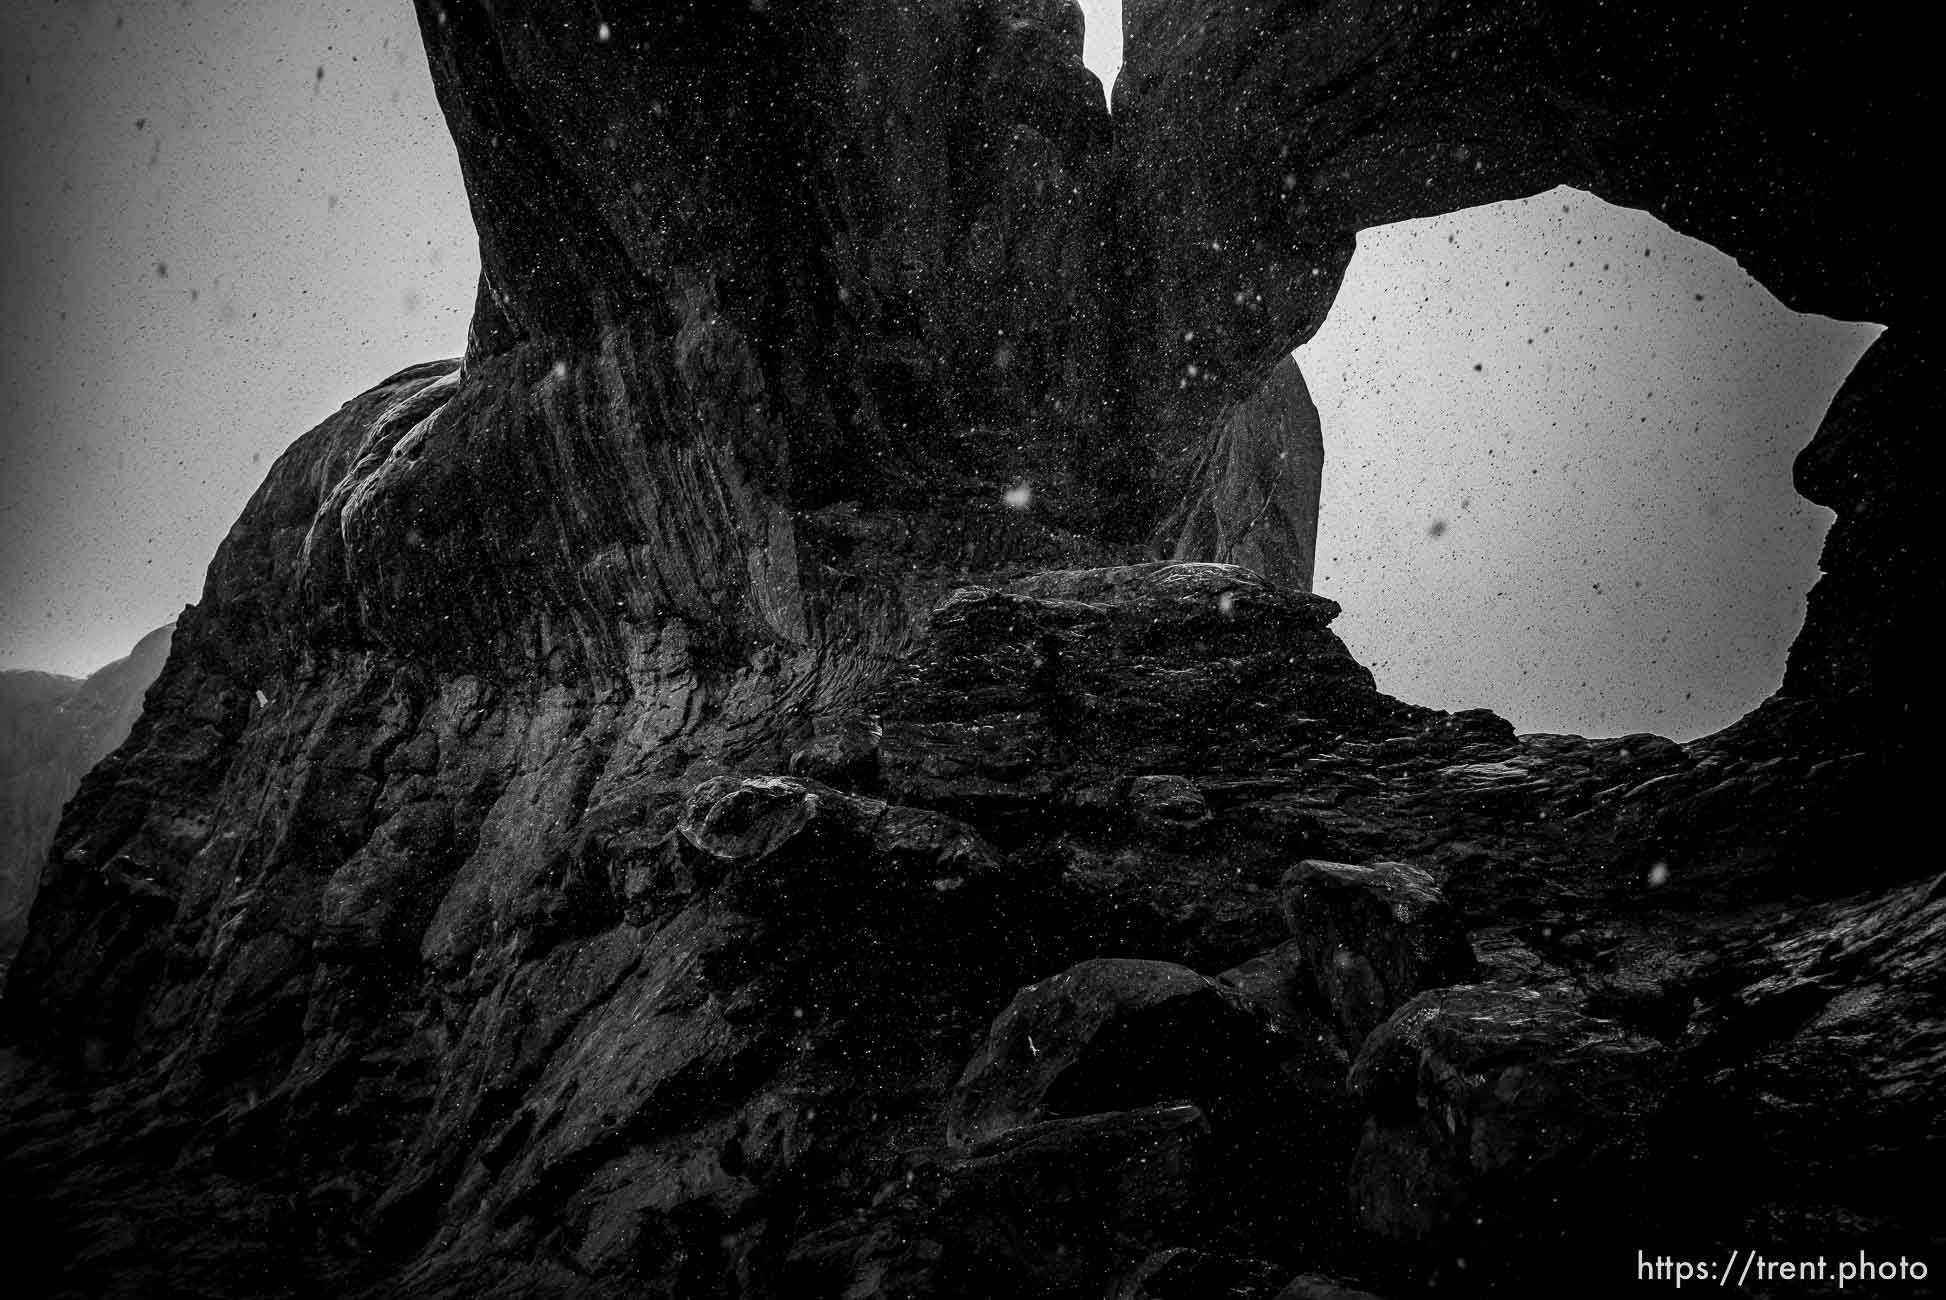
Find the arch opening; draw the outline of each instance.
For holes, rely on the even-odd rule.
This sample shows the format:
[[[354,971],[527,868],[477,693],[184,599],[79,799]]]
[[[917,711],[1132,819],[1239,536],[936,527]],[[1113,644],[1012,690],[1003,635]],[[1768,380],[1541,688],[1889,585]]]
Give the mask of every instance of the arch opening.
[[[1790,464],[1880,327],[1791,312],[1726,255],[1643,214],[1565,187],[1545,194],[1367,230],[1321,331],[1295,352],[1321,416],[1325,456],[1314,589],[1343,604],[1338,631],[1391,695],[1443,708],[1493,707],[1523,731],[1608,735],[1649,731],[1687,740],[1727,726],[1778,687],[1832,514],[1794,492]]]
[[[1123,46],[1121,13],[1123,0],[1077,0],[1084,15],[1084,64],[1102,83],[1105,98],[1112,104],[1114,84],[1123,60]]]

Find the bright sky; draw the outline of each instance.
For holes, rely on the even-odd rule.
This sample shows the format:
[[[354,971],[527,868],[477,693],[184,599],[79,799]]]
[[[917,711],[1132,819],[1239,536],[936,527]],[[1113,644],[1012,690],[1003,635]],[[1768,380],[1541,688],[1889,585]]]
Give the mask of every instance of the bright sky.
[[[195,3],[8,1],[0,7],[0,297],[10,304],[0,338],[0,666],[82,673],[119,656],[201,594],[203,569],[270,463],[298,434],[395,368],[462,350],[477,268],[475,242],[451,142],[437,109],[410,3],[314,0],[199,0]]]
[[[1084,62],[1103,81],[1105,94],[1112,88],[1115,77],[1123,61],[1120,0],[1079,0],[1085,16]]]
[[[464,195],[406,0],[150,3],[133,0],[11,0],[0,7],[0,292],[11,305],[0,352],[0,665],[83,673],[115,658],[199,596],[204,567],[271,460],[303,430],[395,368],[462,349],[478,262]],[[1440,707],[1492,706],[1525,730],[1658,731],[1685,738],[1726,723],[1775,688],[1828,516],[1791,493],[1788,466],[1871,330],[1788,314],[1725,258],[1637,214],[1563,192],[1366,233],[1330,323],[1299,355],[1322,413],[1327,451],[1318,588],[1347,606],[1338,630],[1393,694]],[[1087,0],[1089,64],[1110,79],[1121,60],[1117,4]]]

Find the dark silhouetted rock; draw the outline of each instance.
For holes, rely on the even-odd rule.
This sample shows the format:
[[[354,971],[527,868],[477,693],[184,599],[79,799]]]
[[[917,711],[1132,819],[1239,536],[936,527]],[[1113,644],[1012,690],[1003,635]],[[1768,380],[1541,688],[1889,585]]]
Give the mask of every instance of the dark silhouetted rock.
[[[1909,837],[1935,762],[1921,648],[1938,480],[1917,462],[1934,388],[1903,123],[1927,121],[1901,15],[1703,3],[1416,6],[1132,0],[1114,122],[1078,58],[1076,8],[1053,0],[775,0],[759,5],[421,4],[421,27],[479,231],[482,277],[465,358],[398,372],[291,444],[223,542],[130,736],[68,802],[6,998],[0,1219],[28,1230],[15,1270],[83,1295],[1103,1297],[1153,1254],[1179,1247],[1404,1293],[1532,1290],[1534,1259],[1656,1240],[1710,1259],[1764,1240],[1946,1254],[1931,1206],[1889,1191],[1926,1178],[1940,1153],[1936,889]],[[1803,490],[1838,513],[1781,694],[1704,741],[1521,735],[1485,709],[1447,715],[1387,698],[1329,629],[1337,605],[1231,564],[1165,560],[1185,537],[1295,575],[1295,540],[1250,524],[1303,505],[1271,467],[1290,429],[1244,411],[1329,309],[1359,229],[1571,183],[1651,211],[1733,255],[1794,307],[1886,323],[1797,468]],[[1415,864],[1464,916],[1488,983],[1423,993],[1365,1042],[1348,1097],[1319,992],[1293,974],[1279,885],[1303,860]],[[1153,1005],[1127,989],[1057,1032],[1071,1065],[1042,1077],[1024,1031],[966,1070],[1018,989],[1106,959],[1169,972]],[[1354,947],[1381,975],[1420,938],[1378,890],[1348,910],[1393,948]],[[999,1135],[966,1150],[940,1147],[954,1119]]]
[[[1272,1049],[1306,1110],[1312,1113],[1342,1111],[1343,1080],[1351,1062],[1337,1024],[1319,991],[1299,940],[1291,940],[1220,974],[1216,978],[1242,995],[1265,1019],[1276,1039]]]
[[[933,811],[894,807],[796,777],[722,778],[707,781],[691,794],[676,828],[692,859],[704,863],[703,874],[719,877],[728,891],[752,909],[795,908],[809,915],[831,912],[855,894],[911,894],[914,902],[952,893],[991,893],[1004,868],[992,852],[971,829]]]
[[[1370,1292],[1343,1284],[1321,1274],[1306,1274],[1291,1280],[1272,1300],[1381,1300]]]
[[[1007,1295],[1074,1298],[1099,1296],[1103,1279],[1111,1279],[1159,1245],[1211,1230],[1205,1200],[1210,1179],[1209,1130],[1201,1112],[1190,1104],[1176,1104],[1029,1123],[955,1158],[919,1161],[904,1177],[888,1184],[874,1212],[797,1246],[789,1271],[791,1294],[877,1297],[965,1297]]]
[[[1300,591],[1312,590],[1325,447],[1319,415],[1295,361],[1286,355],[1257,390],[1219,413],[1217,437],[1207,445],[1208,462],[1189,471],[1193,494],[1160,526],[1163,537],[1175,536],[1172,558],[1238,564]]]
[[[1588,1240],[1619,1239],[1655,1218],[1648,1140],[1670,1084],[1674,1055],[1668,1048],[1533,990],[1474,985],[1432,990],[1410,1001],[1366,1040],[1349,1074],[1350,1088],[1371,1111],[1351,1175],[1352,1195],[1363,1225],[1381,1238],[1452,1252],[1483,1274],[1512,1262],[1531,1270],[1567,1237]]]
[[[1284,913],[1319,990],[1330,1005],[1348,1048],[1355,1052],[1368,1034],[1420,991],[1474,980],[1479,968],[1457,914],[1426,872],[1403,863],[1383,861],[1362,865],[1306,860],[1287,872],[1282,883]]]
[[[1237,991],[1259,1008],[1273,1027],[1281,1029],[1306,1018],[1317,995],[1315,980],[1299,940],[1291,940],[1219,974],[1216,978]]]
[[[1204,821],[1208,815],[1207,801],[1195,785],[1184,777],[1172,775],[1148,775],[1131,778],[1127,796],[1138,816],[1146,817],[1156,824],[1194,826]]]
[[[810,777],[841,789],[867,794],[875,793],[879,786],[878,749],[881,731],[876,717],[851,716],[828,719],[826,728],[808,745],[792,753],[788,761],[790,774]]]
[[[1274,1264],[1180,1247],[1151,1254],[1108,1299],[1114,1300],[1271,1300],[1279,1293],[1287,1272]]]
[[[1726,954],[1700,954],[1683,994],[1707,1003],[1689,1025],[1690,1065],[1710,1086],[1690,1099],[1694,1128],[1712,1133],[1711,1155],[1696,1154],[1683,1167],[1690,1206],[1742,1205],[1749,1224],[1768,1224],[1839,1251],[1848,1232],[1915,1254],[1932,1249],[1933,1231],[1917,1227],[1882,1191],[1921,1176],[1943,1149],[1936,1117],[1946,1111],[1946,965],[1938,958],[1946,939],[1946,876],[1778,913]],[[1747,972],[1723,995],[1725,964]]]
[[[985,1046],[968,1064],[954,1092],[947,1130],[948,1140],[960,1146],[982,1142],[1047,1117],[1073,1116],[1174,1100],[1191,1101],[1220,1120],[1240,1096],[1262,1086],[1269,1058],[1266,1027],[1240,996],[1216,981],[1169,963],[1101,957],[1021,990],[989,1030]]]

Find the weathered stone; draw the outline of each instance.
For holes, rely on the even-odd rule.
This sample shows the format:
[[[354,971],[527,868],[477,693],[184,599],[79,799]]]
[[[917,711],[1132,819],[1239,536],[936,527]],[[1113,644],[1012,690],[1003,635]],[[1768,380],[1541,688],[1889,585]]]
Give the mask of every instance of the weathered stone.
[[[1180,776],[1168,775],[1135,776],[1130,783],[1129,798],[1139,815],[1146,815],[1159,821],[1194,825],[1208,816],[1207,802],[1195,785]]]
[[[1261,1010],[1274,1029],[1284,1030],[1309,1017],[1317,992],[1316,982],[1300,941],[1293,939],[1217,975],[1217,980],[1236,990]]]
[[[1147,835],[1174,844],[1189,844],[1208,822],[1209,812],[1207,801],[1194,783],[1179,775],[1141,775],[1130,779],[1127,796],[1135,825]]]
[[[1153,1253],[1127,1277],[1107,1300],[1271,1300],[1280,1293],[1286,1270],[1265,1261],[1213,1254],[1184,1246]]]
[[[1938,1227],[1882,1191],[1903,1185],[1942,1149],[1937,1116],[1946,1113],[1946,966],[1938,958],[1946,939],[1946,875],[1836,900],[1770,917],[1739,952],[1697,954],[1701,971],[1684,991],[1706,1004],[1688,1029],[1689,1065],[1710,1082],[1702,1096],[1688,1098],[1694,1130],[1711,1133],[1710,1151],[1683,1164],[1683,1206],[1691,1215],[1732,1205],[1747,1207],[1745,1223],[1765,1223],[1837,1249],[1844,1234],[1860,1232],[1913,1252],[1933,1249]]]
[[[391,950],[417,954],[440,887],[451,872],[452,810],[440,800],[407,806],[385,822],[366,844],[332,874],[320,900],[320,948],[346,953],[380,953]]]
[[[894,807],[796,777],[721,778],[704,783],[692,793],[677,824],[677,833],[692,852],[722,873],[732,894],[756,908],[793,904],[812,908],[833,906],[850,894],[873,889],[912,891],[919,897],[992,887],[1003,868],[990,849],[967,827],[933,811]]]
[[[888,687],[881,758],[887,791],[902,802],[941,807],[962,815],[1011,815],[1025,832],[1058,820],[1063,790],[1101,785],[1125,773],[1238,772],[1314,749],[1334,736],[1415,722],[1429,715],[1382,696],[1327,626],[1338,610],[1329,600],[1273,586],[1246,569],[1214,564],[1160,563],[1106,569],[1053,571],[1018,580],[1004,591],[973,587],[957,592],[932,613],[926,639]]]
[[[1174,537],[1172,558],[1237,564],[1303,592],[1313,589],[1324,452],[1320,418],[1294,358],[1285,356],[1258,390],[1218,413],[1218,431],[1205,452],[1206,462],[1190,469],[1191,495],[1160,525],[1160,537]]]
[[[1350,1089],[1371,1111],[1350,1178],[1354,1203],[1367,1230],[1393,1241],[1465,1253],[1484,1240],[1494,1243],[1481,1252],[1555,1249],[1564,1234],[1594,1240],[1632,1228],[1655,1213],[1645,1140],[1671,1080],[1673,1052],[1538,992],[1487,985],[1435,989],[1417,996],[1367,1039],[1349,1074]]]
[[[975,1149],[954,1169],[942,1210],[989,1242],[1015,1240],[1025,1276],[1043,1278],[1069,1270],[1083,1277],[1100,1276],[1100,1254],[1125,1255],[1131,1246],[1150,1245],[1198,1230],[1208,1163],[1208,1125],[1197,1106],[1178,1103],[1126,1111],[1047,1120],[1012,1130]],[[1114,1238],[1104,1240],[1103,1222],[1115,1223]]]
[[[862,794],[874,794],[879,786],[878,749],[881,731],[876,718],[852,716],[830,720],[825,731],[816,737],[811,744],[793,752],[786,767],[792,775],[808,777],[840,789]]]
[[[1044,1118],[1079,1115],[1165,1101],[1192,1101],[1220,1122],[1239,1099],[1261,1088],[1269,1070],[1268,1032],[1242,998],[1214,980],[1167,963],[1101,957],[1021,990],[991,1027],[984,1047],[968,1064],[954,1093],[946,1135],[955,1146],[977,1144]]]
[[[1319,988],[1334,1012],[1348,1048],[1355,1052],[1368,1034],[1415,995],[1426,989],[1471,981],[1479,969],[1457,914],[1426,872],[1399,862],[1377,862],[1361,866],[1311,860],[1294,866],[1282,882],[1284,913]]]

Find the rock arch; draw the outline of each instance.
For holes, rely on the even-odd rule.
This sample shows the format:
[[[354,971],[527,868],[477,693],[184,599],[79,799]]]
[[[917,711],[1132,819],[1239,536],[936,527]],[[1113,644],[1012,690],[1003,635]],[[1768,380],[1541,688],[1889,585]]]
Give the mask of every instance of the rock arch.
[[[1934,385],[1924,351],[1924,297],[1898,263],[1909,242],[1909,204],[1898,197],[1898,123],[1916,119],[1921,82],[1888,23],[1805,4],[1758,12],[1736,4],[1650,6],[1247,3],[1216,7],[1165,0],[1131,0],[1125,10],[1125,63],[1116,87],[1116,151],[1130,287],[1132,421],[1166,485],[1185,468],[1171,457],[1182,429],[1206,426],[1219,405],[1252,388],[1325,318],[1358,229],[1571,184],[1618,204],[1641,208],[1732,255],[1791,307],[1889,327],[1854,372],[1795,471],[1800,492],[1839,513],[1783,689],[1788,696],[1853,697],[1893,729],[1919,691],[1896,591],[1930,589],[1933,561],[1909,540],[1933,493],[1908,428]],[[1193,367],[1200,385],[1173,384]]]
[[[1898,262],[1912,243],[1894,126],[1918,119],[1918,77],[1906,75],[1894,22],[1801,3],[1758,13],[1738,4],[1395,4],[1130,0],[1112,122],[1080,60],[1076,5],[852,0],[624,17],[602,41],[593,4],[550,5],[548,24],[423,0],[422,25],[481,231],[483,284],[470,353],[476,372],[497,355],[600,352],[602,338],[687,340],[641,378],[669,377],[652,441],[697,410],[742,412],[677,436],[728,460],[741,523],[700,522],[751,629],[795,639],[819,617],[782,607],[819,598],[801,574],[816,543],[785,516],[834,504],[890,510],[940,490],[974,501],[995,484],[1032,480],[1043,552],[1178,555],[1198,551],[1220,481],[1223,411],[1254,395],[1328,312],[1359,229],[1570,184],[1654,215],[1734,256],[1790,307],[1887,325],[1796,468],[1800,490],[1840,514],[1784,690],[1817,699],[1861,695],[1891,728],[1915,689],[1900,592],[1923,587],[1932,562],[1910,539],[1932,493],[1909,428],[1928,384],[1923,296]]]
[[[1743,716],[1779,686],[1832,513],[1795,492],[1790,468],[1878,327],[1789,311],[1722,252],[1675,232],[1652,216],[1563,186],[1536,196],[1366,230],[1324,327],[1297,352],[1323,417],[1331,469],[1322,493],[1317,588],[1346,608],[1336,629],[1393,694],[1444,708],[1489,704],[1523,731],[1704,736]]]

